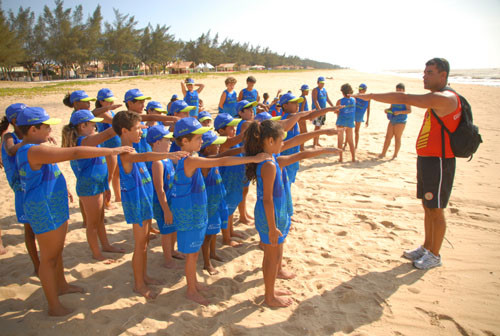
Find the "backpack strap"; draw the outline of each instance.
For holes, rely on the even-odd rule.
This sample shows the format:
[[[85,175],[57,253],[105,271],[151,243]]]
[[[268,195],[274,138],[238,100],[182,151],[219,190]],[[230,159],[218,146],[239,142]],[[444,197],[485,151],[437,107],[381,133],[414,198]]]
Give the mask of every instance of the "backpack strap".
[[[431,111],[432,115],[436,118],[441,127],[441,133],[442,151],[442,158],[444,161],[445,157],[445,131],[449,133],[447,134],[452,134],[444,124],[443,122],[438,116],[432,108]]]

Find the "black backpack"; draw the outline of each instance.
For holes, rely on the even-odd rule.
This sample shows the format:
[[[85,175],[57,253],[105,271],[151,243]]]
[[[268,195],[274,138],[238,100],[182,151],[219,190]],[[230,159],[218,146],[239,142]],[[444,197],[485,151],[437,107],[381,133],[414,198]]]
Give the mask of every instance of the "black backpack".
[[[445,131],[449,134],[451,149],[456,157],[465,158],[469,157],[469,161],[471,160],[473,155],[477,150],[480,144],[483,142],[477,126],[473,125],[473,119],[470,105],[465,98],[449,87],[445,87],[440,91],[451,91],[457,94],[460,100],[462,112],[460,122],[457,128],[454,132],[450,132],[443,122],[432,109],[432,113],[441,126],[442,154],[443,160],[445,157],[445,137],[444,133]]]

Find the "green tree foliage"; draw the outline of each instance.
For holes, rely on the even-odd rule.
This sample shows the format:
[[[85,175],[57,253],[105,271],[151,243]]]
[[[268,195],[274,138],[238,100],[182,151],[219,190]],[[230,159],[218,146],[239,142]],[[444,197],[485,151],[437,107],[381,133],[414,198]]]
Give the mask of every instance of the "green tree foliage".
[[[12,68],[21,62],[24,58],[24,51],[21,44],[20,40],[18,40],[15,32],[10,28],[3,11],[0,7],[0,65],[2,73],[5,78],[11,79],[11,72]]]

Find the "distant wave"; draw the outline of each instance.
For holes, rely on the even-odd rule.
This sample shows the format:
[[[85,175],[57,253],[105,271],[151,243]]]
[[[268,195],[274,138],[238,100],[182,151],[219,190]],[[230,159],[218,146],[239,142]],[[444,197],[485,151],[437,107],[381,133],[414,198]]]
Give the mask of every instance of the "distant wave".
[[[474,84],[479,85],[500,87],[500,68],[491,68],[489,69],[462,69],[452,70],[449,77],[449,83],[466,84]],[[384,71],[384,73],[389,74],[410,78],[422,78],[422,71],[402,70],[395,70],[391,71]]]

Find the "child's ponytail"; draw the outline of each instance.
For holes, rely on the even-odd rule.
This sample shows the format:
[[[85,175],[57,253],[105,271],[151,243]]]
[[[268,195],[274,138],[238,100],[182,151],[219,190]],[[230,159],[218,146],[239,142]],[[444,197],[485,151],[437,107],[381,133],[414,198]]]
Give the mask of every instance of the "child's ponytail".
[[[62,142],[61,146],[64,147],[75,147],[78,137],[78,133],[77,126],[75,126],[70,123],[66,125],[65,125],[62,130]]]
[[[10,123],[9,122],[6,116],[4,116],[0,123],[0,135],[2,135],[8,128]]]
[[[74,107],[70,100],[70,93],[67,93],[64,98],[63,100],[63,104],[71,108],[73,108]]]

